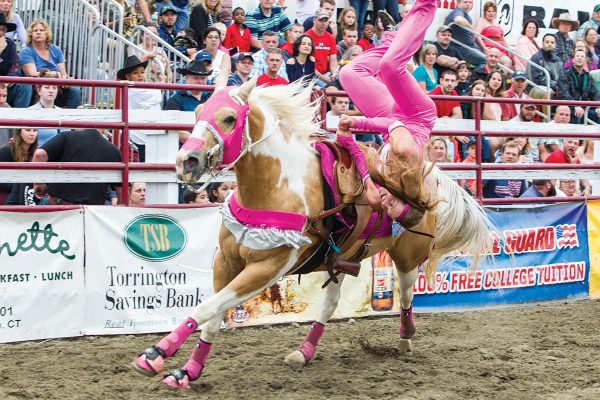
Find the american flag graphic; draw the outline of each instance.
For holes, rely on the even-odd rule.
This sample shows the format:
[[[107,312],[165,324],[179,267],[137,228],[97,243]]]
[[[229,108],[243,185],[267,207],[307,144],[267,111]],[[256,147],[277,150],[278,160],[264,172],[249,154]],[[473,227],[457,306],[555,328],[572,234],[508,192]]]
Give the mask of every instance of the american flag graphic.
[[[557,245],[558,249],[579,247],[578,237],[575,224],[565,224],[561,225],[556,225],[556,235]]]

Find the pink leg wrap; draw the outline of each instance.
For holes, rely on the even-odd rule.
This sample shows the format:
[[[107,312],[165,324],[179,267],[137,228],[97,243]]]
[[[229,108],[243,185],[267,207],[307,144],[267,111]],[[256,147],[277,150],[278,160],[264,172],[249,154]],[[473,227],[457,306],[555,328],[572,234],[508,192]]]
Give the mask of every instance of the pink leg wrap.
[[[304,355],[306,362],[310,361],[313,357],[317,346],[322,335],[324,331],[324,325],[316,321],[311,324],[311,326],[304,341],[298,350]]]
[[[401,307],[400,330],[399,328],[400,334],[401,339],[410,339],[414,335],[416,328],[413,319],[413,310],[412,305],[407,310]]]
[[[212,345],[213,344],[202,341],[200,338],[195,347],[191,356],[183,367],[182,369],[186,371],[191,381],[198,379],[202,371],[211,349]]]
[[[359,148],[354,140],[351,136],[340,136],[338,135],[336,139],[339,144],[347,150],[354,161],[357,171],[361,177],[363,182],[370,176],[367,165],[365,156]]]
[[[188,337],[196,331],[198,325],[192,318],[188,318],[188,319],[173,331],[165,337],[160,340],[156,347],[160,349],[164,352],[166,357],[171,357],[182,345],[186,341]]]

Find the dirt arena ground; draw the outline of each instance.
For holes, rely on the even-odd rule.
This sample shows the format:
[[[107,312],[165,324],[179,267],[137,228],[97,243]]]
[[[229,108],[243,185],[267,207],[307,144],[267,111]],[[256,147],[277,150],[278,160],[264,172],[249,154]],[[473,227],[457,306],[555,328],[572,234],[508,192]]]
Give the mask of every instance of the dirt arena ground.
[[[145,378],[128,367],[136,352],[156,342],[162,335],[91,337],[0,345],[0,399],[167,399],[190,398],[217,399],[480,399],[600,399],[600,301],[585,300],[576,302],[548,304],[471,312],[416,315],[417,333],[413,340],[413,355],[398,354],[397,317],[334,322],[328,326],[315,360],[302,370],[293,370],[283,364],[283,357],[298,346],[305,334],[306,324],[224,331],[216,342],[202,378],[188,391],[167,389],[156,378]],[[184,363],[193,345],[191,340],[167,366],[175,368]]]

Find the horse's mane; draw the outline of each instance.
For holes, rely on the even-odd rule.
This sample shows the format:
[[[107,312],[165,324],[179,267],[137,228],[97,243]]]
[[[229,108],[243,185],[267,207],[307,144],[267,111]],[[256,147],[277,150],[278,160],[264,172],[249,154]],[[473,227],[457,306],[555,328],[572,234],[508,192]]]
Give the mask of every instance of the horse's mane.
[[[320,125],[319,115],[320,109],[320,96],[311,99],[315,84],[313,80],[305,88],[303,81],[299,80],[288,85],[279,85],[267,87],[259,87],[253,90],[250,97],[251,99],[265,102],[281,120],[281,125],[285,127],[296,136],[307,143],[310,141],[311,135],[322,132]]]

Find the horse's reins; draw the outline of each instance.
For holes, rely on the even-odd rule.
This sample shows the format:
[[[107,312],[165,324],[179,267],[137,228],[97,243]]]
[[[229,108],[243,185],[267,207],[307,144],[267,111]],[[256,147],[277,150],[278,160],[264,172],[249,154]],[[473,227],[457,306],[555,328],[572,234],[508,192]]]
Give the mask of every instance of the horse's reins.
[[[221,169],[220,169],[223,159],[223,153],[222,149],[224,145],[222,139],[211,124],[205,121],[200,121],[206,125],[206,129],[211,133],[217,142],[207,153],[207,157],[209,160],[219,151],[220,157],[216,167],[211,167],[209,170],[210,175],[206,182],[200,187],[196,189],[191,185],[184,182],[179,182],[189,190],[196,193],[200,193],[205,190],[212,181],[219,176],[227,172],[247,153],[251,153],[254,146],[255,146],[268,139],[276,130],[280,123],[280,119],[276,119],[269,132],[256,142],[253,142],[248,130],[249,122],[249,108],[245,116],[245,121],[243,131],[243,138],[246,144],[246,146],[235,160]],[[242,106],[247,103],[237,94],[230,96]]]

